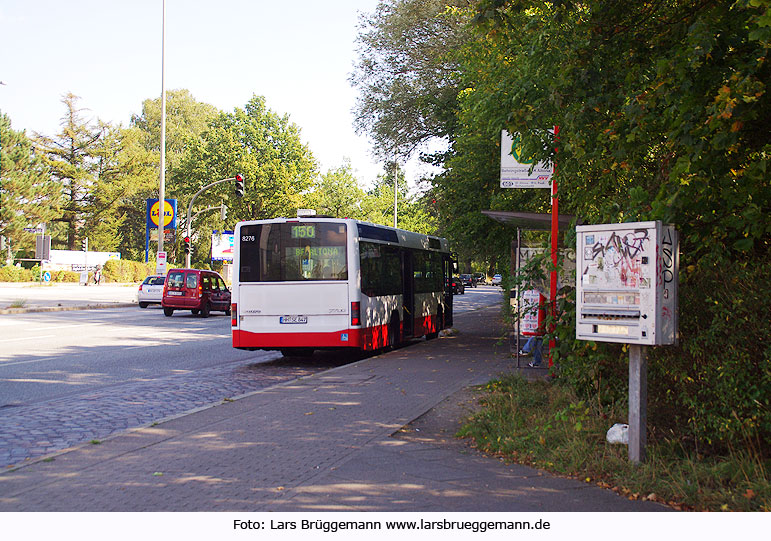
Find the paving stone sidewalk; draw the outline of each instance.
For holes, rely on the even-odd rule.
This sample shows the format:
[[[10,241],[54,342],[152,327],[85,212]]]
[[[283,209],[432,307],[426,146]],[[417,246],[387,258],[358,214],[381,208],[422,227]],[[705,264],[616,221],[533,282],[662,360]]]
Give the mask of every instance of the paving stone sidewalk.
[[[254,355],[258,361],[239,361],[223,366],[201,369],[188,373],[172,375],[150,381],[134,382],[117,385],[80,395],[55,399],[39,404],[0,408],[0,468],[6,468],[87,442],[98,441],[125,430],[136,428],[196,409],[328,369],[330,363],[294,362],[282,359],[279,353],[264,352]]]

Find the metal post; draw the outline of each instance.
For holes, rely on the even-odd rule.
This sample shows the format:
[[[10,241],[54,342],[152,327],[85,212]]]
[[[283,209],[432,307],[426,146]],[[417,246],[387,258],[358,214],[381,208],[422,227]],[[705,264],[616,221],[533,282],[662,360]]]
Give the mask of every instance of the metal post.
[[[195,199],[204,191],[210,187],[222,183],[236,180],[236,177],[230,177],[228,178],[219,180],[208,184],[204,186],[195,193],[191,199],[187,210],[185,234],[189,239],[191,234],[192,210]],[[185,268],[190,268],[191,260],[191,255],[189,252],[186,256]],[[209,207],[213,209],[217,207]],[[192,245],[192,238],[191,243]]]
[[[87,258],[88,250],[88,237],[86,237],[85,240],[84,261],[85,280],[85,286],[88,286],[88,267],[87,262],[88,256]]]
[[[165,0],[163,0],[162,31],[162,81],[161,104],[161,144],[160,167],[159,211],[158,230],[158,252],[163,252],[164,236],[165,231],[164,227],[165,217],[165,170],[166,122],[166,105],[165,82],[165,21],[166,11]]]
[[[397,167],[396,161],[393,164],[394,188],[394,222],[393,227],[397,229],[397,214],[398,192]]]
[[[551,216],[551,256],[553,267],[550,278],[550,312],[553,322],[549,329],[550,333],[554,330],[556,317],[556,297],[558,277],[557,274],[558,250],[559,218],[557,187],[557,168],[555,159],[554,169],[552,177],[551,198],[552,209]],[[549,358],[548,365],[551,369],[553,365],[553,351],[556,345],[554,338],[549,340]],[[555,138],[558,139],[559,127],[555,125]]]
[[[516,291],[517,317],[516,355],[517,361],[517,368],[520,368],[520,355],[521,347],[520,343],[521,327],[521,290],[519,282],[517,282]],[[521,230],[519,226],[517,228],[517,246],[515,260],[516,274],[519,275],[521,251]]]
[[[629,345],[629,410],[628,419],[629,423],[628,436],[628,452],[630,462],[635,463],[644,462],[646,457],[646,448],[647,436],[646,432],[647,416],[647,347],[640,345]]]

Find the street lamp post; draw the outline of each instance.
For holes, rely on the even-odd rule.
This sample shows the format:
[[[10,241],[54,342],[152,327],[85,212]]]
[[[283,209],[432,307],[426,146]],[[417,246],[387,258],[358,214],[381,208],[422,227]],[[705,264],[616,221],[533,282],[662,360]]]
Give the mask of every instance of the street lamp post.
[[[165,19],[166,11],[165,0],[163,0],[162,33],[162,75],[161,110],[161,144],[160,167],[159,207],[158,248],[158,252],[164,252],[164,241],[165,193],[165,149],[166,143],[165,139],[166,109],[165,78]]]

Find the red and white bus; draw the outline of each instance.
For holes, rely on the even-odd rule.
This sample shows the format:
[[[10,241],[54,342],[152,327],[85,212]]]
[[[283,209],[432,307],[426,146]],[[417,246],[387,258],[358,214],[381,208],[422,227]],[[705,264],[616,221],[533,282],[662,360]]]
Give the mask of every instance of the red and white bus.
[[[446,239],[348,219],[315,218],[277,219],[240,222],[235,229],[234,269],[231,318],[233,348],[279,350],[286,355],[307,355],[318,349],[347,348],[374,350],[419,337],[435,338],[440,330],[452,326],[452,292],[448,286],[454,266]]]

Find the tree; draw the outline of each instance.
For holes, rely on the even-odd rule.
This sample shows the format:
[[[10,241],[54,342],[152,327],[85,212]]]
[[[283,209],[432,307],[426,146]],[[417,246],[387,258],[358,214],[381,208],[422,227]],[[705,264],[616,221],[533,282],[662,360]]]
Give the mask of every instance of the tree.
[[[36,153],[40,156],[44,164],[50,169],[52,180],[58,184],[62,192],[61,213],[54,219],[66,225],[67,249],[76,250],[77,239],[83,235],[86,215],[92,203],[91,190],[96,180],[98,148],[105,129],[105,125],[94,125],[92,121],[83,119],[83,109],[77,108],[78,97],[71,93],[67,93],[62,100],[67,110],[62,120],[62,132],[53,138],[36,133],[33,140]]]
[[[350,161],[346,160],[341,166],[322,175],[307,198],[310,207],[316,210],[319,214],[331,216],[337,218],[358,218],[362,215],[361,205],[365,194],[359,186],[356,178],[354,177]]]
[[[316,163],[309,149],[301,140],[299,127],[291,122],[288,116],[280,116],[268,109],[263,97],[253,96],[243,109],[237,108],[231,113],[221,113],[198,139],[191,140],[178,166],[171,170],[169,192],[185,209],[193,194],[204,185],[217,180],[234,177],[238,172],[244,175],[246,189],[245,198],[239,199],[234,196],[232,184],[220,185],[205,192],[195,201],[197,209],[217,205],[226,200],[228,208],[228,221],[233,223],[239,220],[291,216],[300,208],[317,172]],[[206,214],[195,227],[202,230],[211,230],[219,218]],[[200,246],[195,253],[202,254],[209,252]],[[197,238],[193,239],[202,243],[208,235]]]
[[[166,91],[166,161],[167,171],[174,169],[184,153],[187,142],[192,138],[197,138],[208,129],[209,125],[217,116],[219,112],[213,105],[197,101],[187,89],[178,89]],[[132,115],[131,125],[141,130],[143,134],[143,143],[146,149],[160,154],[161,132],[161,97],[145,100],[142,105],[142,113],[138,115]]]
[[[767,172],[771,135],[765,127],[771,114],[769,47],[771,43],[771,14],[767,0],[634,2],[591,0],[585,2],[525,0],[483,0],[477,8],[477,38],[462,52],[465,91],[461,100],[466,130],[505,128],[523,136],[525,151],[537,158],[557,160],[560,209],[596,223],[660,220],[675,224],[680,233],[680,347],[656,348],[651,354],[649,419],[657,429],[682,431],[682,441],[694,441],[701,450],[725,448],[744,440],[768,441],[771,436],[769,349],[771,334],[767,321],[766,296],[759,296],[757,284],[767,282],[771,237],[771,193]],[[595,394],[600,402],[623,389],[625,359],[621,346],[584,344],[573,340],[574,310],[567,309],[557,330],[558,346],[553,352],[560,364],[562,377],[582,394]],[[547,137],[545,127],[560,125],[559,144]]]
[[[394,182],[397,182],[397,227],[403,229],[426,234],[436,234],[436,223],[426,207],[424,198],[410,195],[407,181],[403,170],[396,162],[392,162],[386,166],[386,174],[379,176],[375,184],[367,193],[362,203],[362,210],[363,220],[384,225],[393,226],[394,220]]]
[[[51,182],[49,171],[35,152],[24,131],[13,131],[10,118],[0,112],[0,181],[0,235],[8,240],[5,258],[7,262],[12,260],[15,252],[34,248],[34,235],[23,231],[28,227],[35,227],[41,223],[48,223],[57,213],[59,193],[55,184]]]
[[[145,199],[156,194],[158,183],[158,154],[146,149],[144,145],[144,134],[137,128],[125,128],[108,126],[97,150],[97,180],[92,189],[91,197],[92,203],[86,217],[86,228],[89,238],[89,244],[96,250],[121,252],[123,258],[138,260],[143,259],[145,220]]]
[[[458,63],[452,54],[466,41],[468,33],[463,19],[454,7],[467,5],[469,0],[382,0],[373,14],[361,17],[359,38],[359,60],[350,81],[361,92],[357,100],[355,125],[358,131],[367,133],[374,139],[377,154],[387,159],[405,158],[412,154],[421,144],[434,138],[442,138],[451,134],[455,127],[459,74]]]
[[[769,228],[760,219],[771,202],[765,173],[770,137],[761,126],[769,115],[767,40],[764,35],[762,2],[623,2],[596,0],[582,3],[529,1],[512,2],[484,1],[477,16],[483,32],[466,57],[468,80],[467,108],[476,112],[478,122],[500,126],[525,135],[528,149],[548,160],[554,157],[550,140],[546,146],[538,133],[553,125],[560,125],[562,135],[559,147],[560,204],[589,220],[618,221],[656,218],[681,224],[685,251],[692,260],[725,260],[768,251]]]

